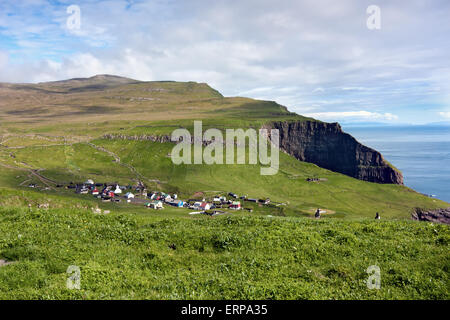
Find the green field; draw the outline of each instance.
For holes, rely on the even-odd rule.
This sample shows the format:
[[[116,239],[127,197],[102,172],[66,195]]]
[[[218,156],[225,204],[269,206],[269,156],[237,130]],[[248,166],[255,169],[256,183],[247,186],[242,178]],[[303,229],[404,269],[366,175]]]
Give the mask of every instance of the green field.
[[[271,121],[316,121],[289,112],[277,103],[237,97],[227,98],[205,84],[166,82],[137,82],[120,78],[110,82],[93,78],[87,83],[74,81],[36,85],[0,85],[0,258],[11,263],[0,267],[0,299],[449,299],[449,226],[411,221],[411,213],[418,207],[426,209],[449,207],[448,203],[422,195],[404,186],[371,183],[359,180],[303,162],[281,152],[279,173],[272,176],[261,176],[259,165],[174,165],[169,156],[175,144],[146,141],[144,137],[169,135],[176,128],[192,129],[193,120],[202,120],[204,128],[258,128]],[[127,185],[143,181],[149,190],[177,193],[181,199],[199,198],[232,192],[252,198],[271,198],[271,204],[266,206],[245,202],[244,206],[254,211],[227,211],[225,216],[210,217],[189,214],[191,210],[168,207],[159,211],[147,209],[141,204],[103,203],[89,195],[80,195],[56,185],[88,180]],[[81,290],[66,289],[67,269],[71,264],[81,268]],[[370,290],[366,287],[367,267],[377,265],[381,270],[381,290]],[[312,218],[317,207],[327,212],[318,220]],[[98,215],[92,211],[98,207],[111,213]],[[382,221],[374,221],[376,211],[381,214]],[[317,182],[307,182],[308,178],[322,179]],[[38,188],[26,187],[33,182]],[[49,209],[38,209],[45,204]]]
[[[214,218],[200,217],[193,218],[172,216],[164,217],[141,213],[95,215],[89,210],[75,209],[29,210],[16,208],[0,210],[0,250],[2,257],[17,263],[0,268],[0,298],[5,299],[449,299],[449,264],[448,247],[450,238],[447,226],[409,221],[373,221],[358,219],[353,221],[331,220],[316,221],[308,218],[289,218],[240,215]],[[377,265],[381,271],[381,288],[369,290],[366,285],[367,267]],[[65,286],[69,275],[65,272],[71,264],[81,269],[80,290],[70,290]]]

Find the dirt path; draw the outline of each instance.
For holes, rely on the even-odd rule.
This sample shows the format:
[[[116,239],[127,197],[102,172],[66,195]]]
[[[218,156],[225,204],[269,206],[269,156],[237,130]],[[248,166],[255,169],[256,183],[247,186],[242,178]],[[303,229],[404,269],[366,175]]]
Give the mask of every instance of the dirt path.
[[[122,162],[119,156],[115,153],[100,146],[94,144],[90,142],[85,143],[99,151],[107,153],[109,155],[114,158],[116,163],[125,167],[131,171],[136,177],[138,181],[138,182],[142,183],[144,181],[153,182],[159,184],[163,183],[163,182],[157,179],[150,179],[138,172],[136,168],[129,164]]]
[[[10,165],[6,164],[0,162],[0,166],[11,169],[16,170],[27,171],[29,172],[28,176],[30,179],[28,179],[24,181],[20,184],[18,185],[22,185],[27,181],[31,181],[31,176],[35,176],[36,177],[44,184],[48,187],[55,189],[48,183],[57,184],[57,182],[48,178],[39,173],[44,169],[32,169],[31,166],[23,162],[20,162],[23,164],[31,168],[24,168]]]
[[[7,149],[20,149],[36,147],[66,146],[78,143],[84,143],[99,151],[107,154],[113,158],[115,162],[131,171],[139,183],[147,182],[159,184],[166,183],[157,179],[150,179],[139,173],[135,167],[127,163],[122,162],[119,156],[115,153],[101,146],[96,145],[88,141],[90,137],[72,137],[69,139],[64,136],[44,136],[33,134],[20,135],[10,134],[6,134],[1,137],[0,147]],[[35,169],[30,165],[24,162],[19,162],[20,164],[25,166],[27,168],[5,164],[0,162],[0,166],[12,169],[25,171],[29,172],[27,180],[23,181],[20,185],[24,184],[28,181],[32,180],[32,176],[36,177],[46,186],[54,189],[51,184],[57,185],[59,183],[46,177],[39,172],[45,169]],[[52,141],[56,139],[63,139],[65,143],[61,143],[42,145],[18,146],[10,147],[3,144],[10,139],[19,137],[38,138],[43,140]]]

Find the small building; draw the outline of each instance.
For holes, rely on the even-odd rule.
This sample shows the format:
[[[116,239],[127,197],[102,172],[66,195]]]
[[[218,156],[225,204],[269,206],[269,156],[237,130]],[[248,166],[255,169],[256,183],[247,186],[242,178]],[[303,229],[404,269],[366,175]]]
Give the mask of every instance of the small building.
[[[117,185],[114,192],[116,194],[121,194],[122,193],[122,189],[118,186],[120,185]]]
[[[82,194],[88,194],[89,190],[88,188],[81,188],[80,190],[79,188],[79,193]]]
[[[179,208],[184,206],[184,202],[180,200],[175,200],[171,202],[170,201],[170,205],[177,207],[179,207]]]
[[[126,193],[125,197],[128,199],[134,199],[135,197],[135,195],[133,193],[129,192],[127,193]]]
[[[86,180],[85,184],[88,185],[94,185],[94,181],[91,179],[87,179],[89,180]]]
[[[233,202],[229,205],[229,209],[235,210],[239,210],[241,209],[241,205],[239,201],[235,201]]]
[[[162,201],[152,201],[154,202],[148,203],[146,205],[147,207],[153,209],[157,210],[158,209],[164,209]]]
[[[196,209],[200,209],[201,207],[202,202],[200,202],[196,201],[191,207],[191,208]]]
[[[95,187],[92,191],[92,195],[99,195],[99,190],[96,188]]]
[[[231,192],[229,192],[228,195],[231,196],[231,197],[236,199],[237,198],[239,197],[235,194]]]
[[[202,202],[200,205],[200,209],[205,210],[209,210],[211,208],[211,204],[206,202]]]

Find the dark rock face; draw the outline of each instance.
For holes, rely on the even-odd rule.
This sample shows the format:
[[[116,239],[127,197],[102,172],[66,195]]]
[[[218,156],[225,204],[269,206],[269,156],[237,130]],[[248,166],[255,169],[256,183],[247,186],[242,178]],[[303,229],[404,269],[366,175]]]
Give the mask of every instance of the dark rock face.
[[[403,177],[401,173],[392,167],[386,162],[381,154],[375,150],[361,144],[353,137],[343,131],[338,123],[328,123],[309,121],[304,121],[300,122],[274,122],[269,126],[264,127],[278,129],[280,134],[280,149],[301,161],[313,163],[321,167],[337,172],[345,174],[358,179],[373,182],[380,183],[403,184]]]
[[[431,210],[427,211],[419,208],[418,207],[412,215],[413,220],[426,221],[438,223],[450,224],[450,208],[444,209]]]

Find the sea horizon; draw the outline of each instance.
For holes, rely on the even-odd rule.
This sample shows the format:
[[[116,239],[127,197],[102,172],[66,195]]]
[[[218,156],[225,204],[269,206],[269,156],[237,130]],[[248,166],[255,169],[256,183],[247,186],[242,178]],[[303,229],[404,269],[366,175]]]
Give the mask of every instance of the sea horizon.
[[[361,143],[382,153],[385,159],[401,171],[404,177],[404,184],[418,192],[434,198],[450,202],[450,168],[448,165],[450,162],[450,125],[446,124],[409,125],[405,124],[397,125],[380,125],[370,124],[366,125],[350,124],[342,124],[343,130],[353,136]]]

